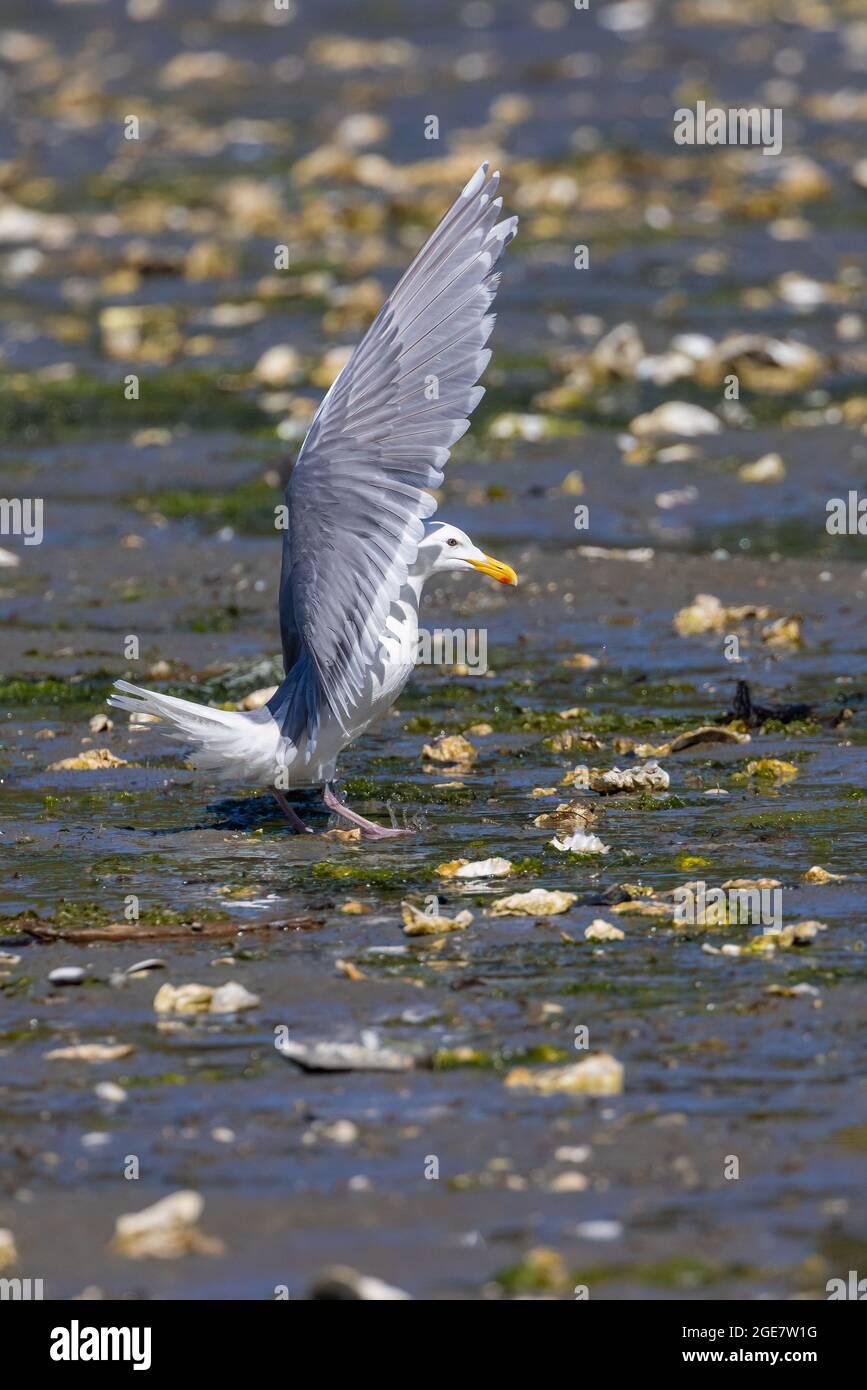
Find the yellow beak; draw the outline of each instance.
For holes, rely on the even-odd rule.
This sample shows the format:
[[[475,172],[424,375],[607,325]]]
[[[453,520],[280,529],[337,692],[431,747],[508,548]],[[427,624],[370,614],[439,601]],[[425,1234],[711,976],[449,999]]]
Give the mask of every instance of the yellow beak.
[[[518,581],[516,573],[510,566],[486,555],[482,560],[470,560],[471,564],[482,573],[486,574],[503,584],[517,585]]]

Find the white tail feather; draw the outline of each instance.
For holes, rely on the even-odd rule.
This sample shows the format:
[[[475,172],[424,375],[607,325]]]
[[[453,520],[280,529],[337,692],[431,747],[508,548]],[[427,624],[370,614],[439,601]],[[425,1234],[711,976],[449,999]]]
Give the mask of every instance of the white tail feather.
[[[249,713],[222,710],[141,688],[124,681],[115,681],[115,692],[107,698],[111,707],[155,716],[163,721],[158,732],[174,739],[192,743],[194,747],[192,762],[196,769],[213,772],[227,780],[245,780],[267,784],[273,782],[278,763],[280,739],[278,726],[266,708]]]

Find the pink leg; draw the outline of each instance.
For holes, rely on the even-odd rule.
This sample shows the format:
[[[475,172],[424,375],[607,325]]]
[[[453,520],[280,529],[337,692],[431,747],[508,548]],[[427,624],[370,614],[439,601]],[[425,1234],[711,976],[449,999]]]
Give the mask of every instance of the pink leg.
[[[370,821],[351,809],[339,800],[334,790],[332,783],[326,783],[323,792],[323,798],[326,806],[329,810],[342,817],[361,829],[369,838],[389,838],[411,834],[411,830],[396,828],[387,828]]]
[[[300,818],[288,802],[283,792],[272,785],[269,789],[296,833],[315,833]]]

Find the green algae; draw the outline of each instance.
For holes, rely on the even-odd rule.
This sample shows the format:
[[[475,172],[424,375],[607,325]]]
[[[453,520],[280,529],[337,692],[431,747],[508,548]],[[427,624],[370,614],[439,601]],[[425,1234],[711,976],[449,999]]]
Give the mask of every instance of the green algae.
[[[551,1260],[535,1259],[531,1255],[502,1270],[494,1276],[495,1281],[505,1293],[512,1295],[548,1292],[571,1293],[573,1288],[585,1287],[590,1291],[603,1284],[627,1280],[671,1290],[689,1291],[703,1289],[730,1279],[758,1277],[759,1271],[743,1263],[715,1263],[695,1257],[681,1256],[662,1261],[625,1263],[621,1261],[566,1270],[558,1256]]]
[[[211,374],[203,370],[177,369],[141,374],[139,400],[128,400],[124,393],[124,369],[118,364],[116,380],[106,381],[84,373],[59,381],[45,381],[35,376],[7,375],[0,383],[0,442],[20,445],[22,438],[32,445],[78,434],[90,436],[102,432],[129,431],[156,426],[175,426],[180,418],[188,426],[211,431],[221,428],[248,431],[267,430],[271,422],[255,401],[229,386],[225,373]]]
[[[141,512],[157,512],[172,520],[206,522],[216,526],[230,526],[243,533],[280,536],[275,526],[275,508],[282,503],[282,491],[259,479],[250,479],[226,490],[164,489],[129,499],[131,505]]]
[[[103,703],[110,690],[114,678],[107,673],[97,672],[84,677],[72,676],[66,679],[47,677],[8,676],[0,677],[0,706],[40,709]]]

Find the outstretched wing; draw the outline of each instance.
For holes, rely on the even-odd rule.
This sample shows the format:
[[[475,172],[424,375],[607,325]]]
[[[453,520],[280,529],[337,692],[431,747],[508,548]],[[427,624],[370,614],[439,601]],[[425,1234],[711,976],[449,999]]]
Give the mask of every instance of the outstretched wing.
[[[485,346],[495,320],[490,308],[500,278],[493,268],[515,232],[517,218],[497,222],[503,201],[495,196],[499,175],[488,176],[486,163],[477,171],[405,273],[319,407],[287,486],[289,525],[285,537],[280,599],[285,659],[305,666],[303,698],[296,701],[295,723],[324,700],[347,731],[392,604],[399,595],[436,502],[427,490],[438,487],[452,446],[463,434],[484,390],[476,384],[491,355]]]

